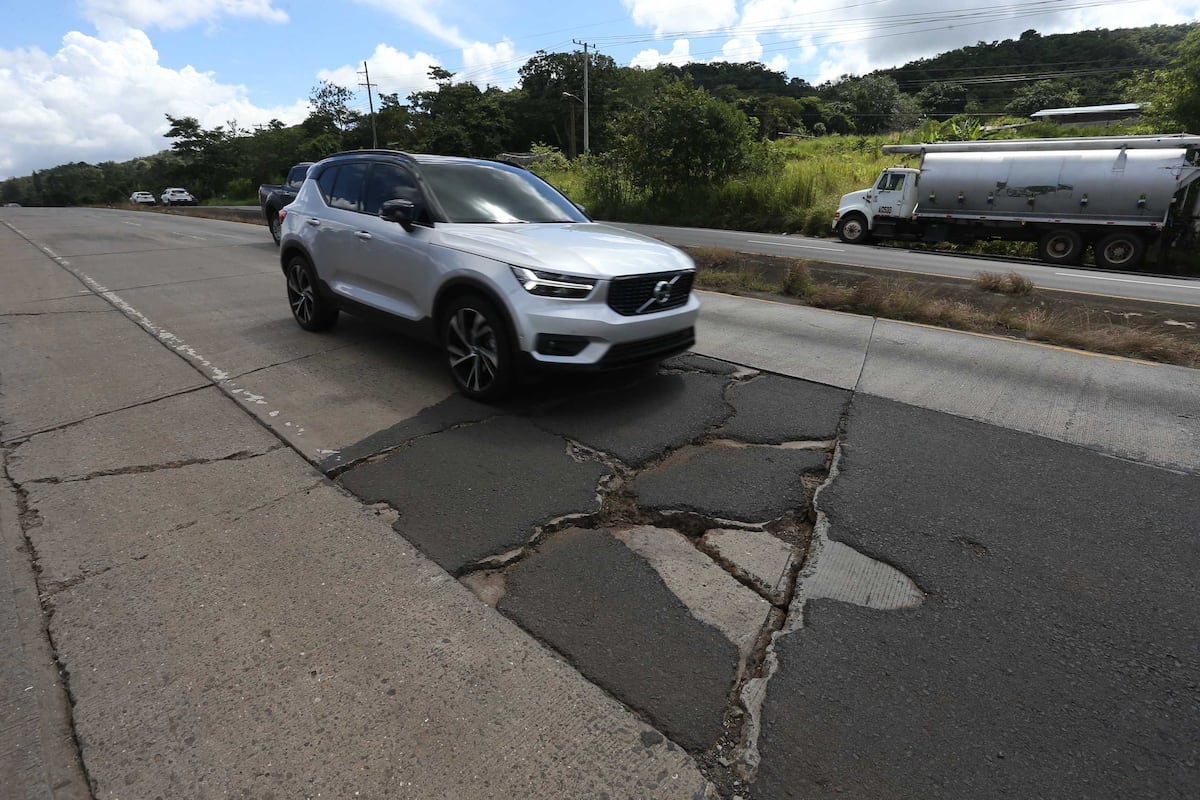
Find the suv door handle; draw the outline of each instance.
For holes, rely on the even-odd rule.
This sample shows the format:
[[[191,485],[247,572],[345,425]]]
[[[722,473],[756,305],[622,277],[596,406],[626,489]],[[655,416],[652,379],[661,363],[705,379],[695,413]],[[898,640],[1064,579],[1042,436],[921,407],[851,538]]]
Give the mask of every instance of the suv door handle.
[[[365,240],[371,240],[373,237],[369,232],[365,231],[357,231],[355,234],[358,239]]]
[[[306,220],[309,225],[316,226],[320,226],[320,220],[316,218],[309,218]]]

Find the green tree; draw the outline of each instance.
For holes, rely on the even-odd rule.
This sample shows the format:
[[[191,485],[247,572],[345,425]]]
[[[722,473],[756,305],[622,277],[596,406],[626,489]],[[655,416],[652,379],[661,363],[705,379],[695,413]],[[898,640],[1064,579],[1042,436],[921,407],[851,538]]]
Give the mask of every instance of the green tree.
[[[947,119],[953,116],[964,112],[969,98],[968,90],[962,85],[955,82],[936,82],[928,85],[916,94],[916,100],[922,112],[928,116],[937,119]]]
[[[1025,85],[1018,89],[1013,99],[1005,107],[1006,112],[1015,116],[1027,117],[1039,110],[1074,107],[1079,105],[1081,101],[1080,92],[1061,81],[1044,80]]]
[[[646,107],[624,113],[612,122],[616,151],[624,170],[632,184],[654,195],[673,195],[688,188],[742,172],[750,165],[754,151],[753,127],[745,115],[730,104],[717,99],[704,90],[692,87],[682,82],[675,82],[664,87]]]
[[[376,128],[379,142],[382,147],[405,150],[413,148],[416,143],[411,112],[409,106],[402,104],[397,93],[381,94],[379,98],[379,109],[376,115]]]
[[[434,90],[413,93],[409,98],[415,141],[420,149],[431,153],[483,157],[494,157],[504,150],[509,123],[502,100],[504,92],[497,88],[489,86],[485,92],[472,83],[452,83],[453,74],[439,67],[433,67],[430,72],[438,87]]]
[[[318,85],[311,90],[309,98],[311,106],[311,111],[306,123],[315,133],[330,132],[346,132],[359,120],[361,114],[349,108],[349,103],[353,98],[353,92],[347,88],[322,80]]]
[[[916,107],[912,99],[902,93],[896,80],[888,76],[876,73],[859,78],[844,78],[835,84],[827,86],[826,90],[840,111],[849,117],[857,133],[868,134],[905,127],[915,122]],[[832,130],[832,121],[828,121]]]
[[[1146,119],[1164,132],[1175,131],[1200,131],[1200,28],[1189,33],[1180,46],[1170,68],[1140,73],[1122,83],[1121,88],[1132,101],[1142,102],[1147,105]]]

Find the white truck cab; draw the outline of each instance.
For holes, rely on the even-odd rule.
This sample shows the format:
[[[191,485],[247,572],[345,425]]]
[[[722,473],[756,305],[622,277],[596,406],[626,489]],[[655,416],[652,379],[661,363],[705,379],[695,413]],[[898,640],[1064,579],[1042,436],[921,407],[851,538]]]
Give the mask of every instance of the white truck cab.
[[[885,168],[872,188],[843,195],[833,223],[834,231],[847,243],[861,243],[868,240],[875,225],[875,217],[882,217],[903,219],[912,215],[917,206],[917,185],[920,172],[917,168]]]

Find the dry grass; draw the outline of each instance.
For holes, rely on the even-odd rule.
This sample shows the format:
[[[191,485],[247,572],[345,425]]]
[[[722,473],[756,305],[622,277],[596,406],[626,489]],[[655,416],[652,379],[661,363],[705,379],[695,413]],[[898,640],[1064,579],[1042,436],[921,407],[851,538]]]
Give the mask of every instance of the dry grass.
[[[1001,274],[983,271],[976,275],[976,282],[981,289],[995,293],[1013,295],[1027,295],[1032,293],[1035,287],[1033,281],[1013,271]]]
[[[815,307],[929,324],[965,331],[999,333],[1087,351],[1200,368],[1200,343],[1152,330],[1141,324],[1096,317],[1076,310],[1056,310],[1052,307],[988,309],[972,303],[969,292],[959,297],[910,287],[905,281],[868,278],[849,284],[824,282],[814,278],[808,261],[787,259],[784,266],[769,272],[762,267],[763,258],[752,258],[716,247],[690,250],[698,268],[697,286],[723,291],[779,294]],[[1015,273],[1000,274],[980,273],[976,281],[979,287],[1006,295],[1027,296],[1033,291],[1033,282]]]

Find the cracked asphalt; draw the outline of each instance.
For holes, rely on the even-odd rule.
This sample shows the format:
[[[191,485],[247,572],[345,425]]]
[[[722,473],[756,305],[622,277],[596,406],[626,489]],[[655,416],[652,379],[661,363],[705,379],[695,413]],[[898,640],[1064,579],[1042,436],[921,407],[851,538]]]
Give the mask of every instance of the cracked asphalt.
[[[576,382],[551,399],[527,400],[484,416],[478,407],[455,398],[423,411],[400,428],[348,447],[357,462],[337,469],[337,481],[368,504],[391,509],[394,529],[453,575],[467,576],[482,598],[565,657],[577,669],[689,751],[707,757],[710,779],[733,792],[744,779],[719,761],[741,738],[738,692],[782,620],[811,529],[813,491],[823,481],[850,392],[688,355],[666,361],[657,371],[642,370]],[[700,608],[709,604],[725,614],[750,602],[749,611],[732,620],[706,621]],[[742,561],[751,553],[765,559],[767,576]],[[676,590],[664,572],[675,569],[678,580],[701,591]],[[710,546],[705,534],[724,531],[724,551]],[[719,567],[720,578],[703,578],[705,567]],[[689,548],[700,558],[691,561],[680,552]]]
[[[0,746],[0,786],[45,787],[15,796],[170,797],[276,796],[741,798],[1191,797],[1200,783],[1200,623],[1194,609],[1200,571],[1200,476],[1191,375],[1041,350],[1024,384],[1012,379],[1026,353],[974,338],[824,314],[817,327],[845,337],[824,350],[817,333],[766,340],[755,357],[731,320],[769,318],[775,331],[797,310],[715,297],[710,352],[738,353],[737,361],[689,353],[657,368],[530,386],[504,407],[481,406],[449,393],[437,356],[349,318],[329,337],[300,335],[286,317],[270,243],[204,245],[205,234],[238,238],[227,226],[131,235],[105,227],[111,215],[89,210],[71,218],[83,233],[47,216],[44,249],[0,228],[10,291],[0,297],[0,527],[14,612],[0,618],[20,644],[0,660],[3,717],[23,733]],[[1144,428],[1105,403],[1150,409],[1148,386],[1178,383]],[[1101,401],[1054,389],[1055,375],[1091,388],[1118,386]],[[944,359],[936,368],[906,368],[894,358],[930,352]],[[796,377],[805,358],[820,364],[825,383]],[[976,385],[963,365],[1002,363]],[[1032,420],[1024,413],[1048,397],[1050,413]]]

